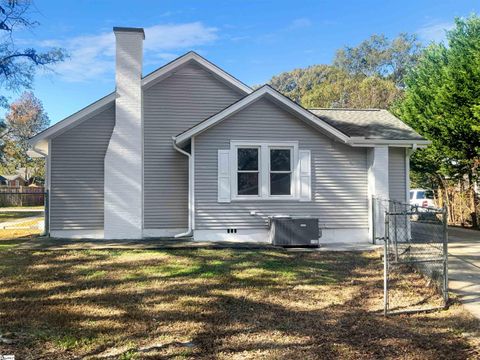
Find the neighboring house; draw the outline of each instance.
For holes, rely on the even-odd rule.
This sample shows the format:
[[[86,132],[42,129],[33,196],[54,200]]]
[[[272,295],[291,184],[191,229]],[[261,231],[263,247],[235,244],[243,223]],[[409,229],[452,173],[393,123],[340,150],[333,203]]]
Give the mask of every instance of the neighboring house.
[[[267,241],[267,217],[279,214],[318,216],[323,232],[322,241],[368,241],[370,236],[370,199],[373,195],[407,202],[409,153],[418,146],[426,146],[429,142],[385,110],[305,109],[268,86],[254,90],[192,51],[142,78],[143,29],[114,28],[116,39],[116,91],[108,95],[37,135],[31,141],[33,149],[47,157],[47,188],[50,193],[50,231],[52,236],[65,237],[133,238],[193,235],[195,240],[236,240]]]
[[[16,175],[0,175],[0,185],[11,187],[16,187],[25,186],[27,183],[23,176],[19,174],[14,174]]]

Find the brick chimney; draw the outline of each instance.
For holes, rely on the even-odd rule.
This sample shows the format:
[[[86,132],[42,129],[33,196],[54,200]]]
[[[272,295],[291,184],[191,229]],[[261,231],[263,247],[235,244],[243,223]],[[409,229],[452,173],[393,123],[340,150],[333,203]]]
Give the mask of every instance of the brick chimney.
[[[143,159],[142,150],[143,146],[142,125],[142,91],[141,87],[144,31],[142,28],[134,28],[114,27],[113,29],[116,39],[116,56],[115,77],[116,81],[115,124],[105,157],[104,191],[104,238],[109,239],[137,239],[142,238],[143,216]]]

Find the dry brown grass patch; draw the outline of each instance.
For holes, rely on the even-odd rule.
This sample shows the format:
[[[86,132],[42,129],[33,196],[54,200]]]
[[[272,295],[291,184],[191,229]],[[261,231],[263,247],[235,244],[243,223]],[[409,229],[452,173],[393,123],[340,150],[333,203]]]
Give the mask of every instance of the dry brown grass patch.
[[[8,250],[0,253],[0,334],[9,334],[14,344],[0,344],[0,354],[12,353],[21,359],[71,359],[80,357],[122,359],[177,358],[260,359],[284,358],[299,359],[339,358],[352,359],[456,359],[475,358],[478,354],[478,322],[456,305],[443,312],[385,318],[376,313],[382,305],[382,267],[378,256],[372,253],[295,253],[271,250],[199,250],[136,251],[55,251],[35,252]],[[407,298],[417,296],[417,292],[425,287],[425,280],[417,274],[412,273],[397,283]]]

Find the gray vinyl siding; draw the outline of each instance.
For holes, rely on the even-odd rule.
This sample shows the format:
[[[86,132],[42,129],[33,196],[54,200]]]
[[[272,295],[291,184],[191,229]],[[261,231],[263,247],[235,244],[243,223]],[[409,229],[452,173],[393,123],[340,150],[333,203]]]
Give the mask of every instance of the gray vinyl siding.
[[[172,144],[172,137],[189,128],[208,117],[216,113],[237,100],[243,95],[225,84],[196,64],[191,63],[178,69],[174,74],[155,85],[145,90],[144,95],[144,228],[151,229],[186,228],[188,224],[188,162],[186,157],[173,149]]]
[[[195,138],[195,229],[256,228],[265,227],[265,216],[279,214],[302,215],[310,215],[319,217],[321,226],[332,228],[363,228],[368,226],[367,176],[366,149],[354,148],[333,141],[267,100],[261,99],[255,103]],[[230,149],[230,140],[245,140],[262,142],[287,141],[299,141],[299,149],[310,150],[312,159],[312,186],[313,194],[311,202],[286,201],[233,201],[229,203],[217,203],[217,157],[218,149]],[[250,216],[250,210],[257,210],[262,216]]]
[[[113,129],[115,121],[115,109],[113,104],[84,122],[51,140],[51,172],[50,225],[52,230],[80,230],[103,229],[104,223],[104,158]]]
[[[406,171],[405,152],[405,148],[389,148],[389,191],[390,199],[402,202],[406,202]]]

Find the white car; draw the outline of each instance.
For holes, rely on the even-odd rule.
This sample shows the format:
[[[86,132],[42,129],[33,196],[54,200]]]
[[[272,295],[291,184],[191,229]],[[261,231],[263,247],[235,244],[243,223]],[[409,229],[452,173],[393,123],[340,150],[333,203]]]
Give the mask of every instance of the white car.
[[[436,206],[435,202],[434,201],[434,194],[433,190],[423,189],[411,189],[410,192],[410,205],[416,206],[424,208],[435,208]]]

